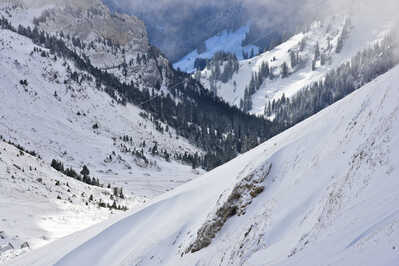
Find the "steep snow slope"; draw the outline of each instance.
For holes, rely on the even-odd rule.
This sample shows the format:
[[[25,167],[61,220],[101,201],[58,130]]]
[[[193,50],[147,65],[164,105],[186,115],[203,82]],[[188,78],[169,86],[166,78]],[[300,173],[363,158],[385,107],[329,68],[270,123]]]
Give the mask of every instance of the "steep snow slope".
[[[210,59],[216,52],[221,51],[228,52],[236,55],[237,58],[241,60],[243,59],[243,52],[244,52],[250,55],[251,53],[258,54],[259,48],[253,45],[249,45],[242,47],[242,42],[245,38],[246,34],[249,30],[249,26],[244,26],[233,32],[229,32],[226,30],[220,33],[205,41],[206,50],[200,54],[197,49],[191,52],[185,56],[180,60],[173,65],[175,68],[185,72],[191,73],[195,71],[194,65],[196,58],[206,59]]]
[[[114,201],[110,199],[113,190],[88,185],[66,176],[52,169],[48,163],[16,148],[0,139],[0,264],[5,263],[12,258],[45,245],[74,232],[81,230],[115,216],[115,218],[121,216],[122,212],[98,207],[99,201],[112,205]],[[137,197],[124,199],[116,199],[119,205],[126,205],[131,209],[143,203],[143,199]]]
[[[361,15],[353,14],[349,16],[340,11],[339,15],[328,17],[321,21],[314,22],[307,31],[297,34],[281,45],[252,59],[240,61],[240,68],[227,83],[217,81],[215,86],[218,95],[233,105],[239,106],[245,95],[245,88],[249,86],[252,76],[259,71],[262,63],[268,64],[273,75],[273,79],[267,78],[256,92],[252,96],[252,106],[251,113],[263,115],[266,103],[283,95],[290,97],[305,86],[322,79],[328,71],[341,65],[362,50],[366,48],[374,42],[381,39],[383,35],[387,33],[393,22],[393,16],[387,16],[377,21],[365,21]],[[210,90],[213,84],[211,79],[212,73],[211,69],[204,69],[199,76],[202,84]],[[311,68],[315,53],[315,48],[318,43],[320,51],[326,58],[326,63],[321,66],[321,61],[317,60],[314,72]],[[293,67],[290,52],[295,52],[300,58],[300,63]],[[288,67],[288,77],[282,79],[282,67],[285,62]],[[343,48],[339,53],[335,53],[341,35],[343,39]]]
[[[53,55],[46,55],[46,50],[36,46],[28,39],[7,30],[0,30],[0,112],[0,134],[29,149],[37,151],[48,162],[55,158],[76,169],[80,169],[83,164],[87,164],[93,176],[100,178],[102,183],[110,183],[114,186],[123,187],[136,194],[151,197],[158,195],[196,176],[197,172],[192,170],[190,166],[174,160],[168,161],[159,155],[153,156],[150,150],[156,145],[160,155],[167,151],[172,157],[175,152],[179,154],[201,152],[182,138],[178,138],[175,131],[171,128],[163,133],[155,129],[153,122],[139,115],[142,110],[129,104],[125,106],[118,104],[97,86],[95,80],[83,72],[77,70],[73,63],[67,60],[58,59]],[[148,161],[131,152],[142,150]],[[76,72],[79,82],[70,77]],[[124,141],[122,136],[129,136],[132,140]],[[28,81],[26,85],[20,83],[24,80]],[[161,125],[165,130],[167,125]]]
[[[92,237],[95,230],[83,232],[75,243],[77,247],[71,251],[71,238],[63,240],[15,261],[13,265],[105,265],[313,265],[396,265],[399,260],[399,208],[397,204],[399,197],[399,156],[397,148],[399,144],[399,66],[349,96],[249,152],[189,183],[161,196],[144,208],[107,228],[101,233],[81,245],[83,236]],[[63,243],[69,244],[60,249]]]

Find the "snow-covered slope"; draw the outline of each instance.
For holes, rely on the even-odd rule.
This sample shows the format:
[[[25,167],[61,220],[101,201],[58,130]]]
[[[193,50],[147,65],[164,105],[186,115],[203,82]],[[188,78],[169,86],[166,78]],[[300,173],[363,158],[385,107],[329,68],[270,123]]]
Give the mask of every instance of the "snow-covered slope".
[[[249,26],[244,26],[233,32],[224,31],[213,37],[205,41],[205,50],[200,52],[196,49],[185,56],[180,60],[173,65],[175,68],[185,72],[191,73],[195,71],[194,65],[196,58],[205,59],[210,59],[217,52],[222,51],[234,54],[238,59],[243,60],[243,53],[250,55],[253,53],[257,55],[259,51],[259,48],[253,45],[242,46],[242,42],[245,38],[246,34],[249,30]]]
[[[112,207],[114,203],[132,209],[143,204],[146,200],[170,190],[202,173],[201,169],[195,170],[181,159],[186,154],[203,153],[179,135],[175,130],[163,123],[155,123],[152,117],[137,106],[118,103],[118,97],[112,98],[100,82],[90,73],[77,66],[76,61],[70,60],[33,43],[30,39],[12,30],[0,29],[0,136],[40,155],[41,159],[33,158],[0,141],[0,264],[7,264],[10,259],[103,221],[109,224],[124,215],[118,210],[108,210],[107,205]],[[161,56],[149,55],[151,48],[146,38],[144,25],[134,18],[111,16],[103,6],[95,8],[96,0],[74,1],[16,1],[0,0],[0,19],[6,18],[17,30],[19,24],[33,28],[33,21],[45,14],[46,19],[40,19],[40,27],[61,38],[61,31],[72,36],[63,38],[69,48],[78,54],[87,56],[94,65],[112,73],[121,80],[125,67],[106,68],[127,61],[129,65],[124,78],[124,82],[133,82],[141,89],[152,86],[167,71],[164,67],[162,75],[157,67],[168,62]],[[66,168],[72,167],[78,173],[84,164],[90,169],[90,176],[99,180],[104,188],[90,186],[64,175],[49,166],[53,158],[62,162]],[[132,61],[138,55],[146,57],[146,63],[139,65]],[[123,199],[113,197],[123,187]],[[63,6],[69,4],[76,4],[73,9]],[[113,43],[106,42],[104,38],[113,38]],[[107,27],[103,27],[97,20],[107,23]],[[118,29],[118,23],[125,24]]]
[[[52,169],[49,163],[31,155],[0,139],[0,264],[5,263],[16,256],[38,248],[65,236],[111,218],[113,213],[116,219],[122,215],[121,211],[97,207],[100,201],[112,205],[114,201],[110,199],[113,190],[88,185],[66,176]],[[130,197],[125,199],[116,199],[118,205],[125,206],[131,209],[143,204],[143,199],[136,197]]]
[[[0,76],[0,135],[39,153],[48,162],[55,158],[76,169],[80,169],[83,164],[87,164],[93,175],[100,178],[102,183],[110,183],[114,186],[125,187],[129,192],[150,197],[160,194],[196,176],[197,172],[192,170],[191,166],[180,163],[172,158],[175,153],[179,154],[201,152],[182,138],[178,138],[174,129],[170,128],[166,132],[166,125],[160,125],[165,129],[163,133],[155,129],[153,122],[141,116],[142,109],[129,104],[125,106],[116,103],[108,94],[96,88],[95,80],[86,73],[78,70],[71,61],[56,58],[56,56],[43,54],[46,50],[32,44],[31,40],[6,30],[0,30],[0,66],[2,70]],[[165,150],[172,157],[170,163],[164,158]],[[79,83],[71,77],[74,72],[78,73]],[[158,155],[153,156],[152,149],[156,146]],[[146,159],[136,155],[142,151]],[[21,84],[25,79],[28,84]],[[128,140],[122,137],[129,136]]]
[[[189,183],[161,196],[147,206],[107,228],[84,244],[82,238],[93,236],[98,228],[82,232],[75,242],[76,248],[72,249],[73,238],[68,238],[16,260],[13,265],[108,265],[333,265],[396,265],[399,260],[399,208],[397,204],[399,197],[399,156],[397,148],[399,144],[399,68],[397,67],[354,93],[294,127],[275,137],[251,151]]]
[[[214,85],[212,79],[212,69],[206,69],[195,75],[205,87],[217,92],[217,94],[231,104],[240,107],[240,103],[245,97],[245,89],[249,87],[253,75],[259,73],[262,63],[267,64],[273,74],[273,78],[269,77],[264,80],[258,90],[251,96],[252,104],[251,113],[263,115],[266,103],[275,99],[279,99],[284,93],[286,97],[291,97],[301,89],[310,84],[323,78],[327,72],[339,66],[376,41],[381,39],[387,32],[392,25],[393,21],[392,16],[387,16],[375,21],[365,21],[363,15],[350,14],[340,11],[337,16],[331,16],[313,23],[308,30],[293,36],[292,38],[273,49],[251,59],[240,61],[240,68],[226,84],[218,80]],[[317,44],[324,59],[322,65],[320,57],[315,63],[315,69],[311,70]],[[282,70],[284,62],[287,66],[287,77],[282,78]],[[299,58],[298,62],[293,66],[291,54]],[[341,38],[343,46],[337,54],[337,48]]]

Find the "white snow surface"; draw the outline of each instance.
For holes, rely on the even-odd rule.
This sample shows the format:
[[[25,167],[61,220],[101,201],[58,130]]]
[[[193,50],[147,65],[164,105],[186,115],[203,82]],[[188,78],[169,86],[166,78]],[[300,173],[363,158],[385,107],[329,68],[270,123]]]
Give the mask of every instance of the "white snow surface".
[[[112,205],[113,201],[110,197],[113,190],[88,185],[63,175],[50,167],[49,163],[21,151],[15,147],[0,140],[0,264],[6,264],[15,257],[48,244],[62,237],[89,227],[108,219],[113,219],[123,216],[123,212],[98,207],[99,201]],[[124,200],[117,198],[117,204],[132,209],[143,204],[145,199],[138,197],[130,197]]]
[[[310,118],[228,163],[172,191],[162,195],[146,206],[108,227],[104,224],[52,244],[15,260],[11,265],[102,265],[296,265],[313,266],[328,265],[353,266],[398,265],[399,259],[399,171],[399,66],[347,97]],[[248,176],[271,165],[271,172],[262,183],[266,189],[249,203],[244,214],[231,216],[216,235],[209,246],[195,253],[184,253],[196,238],[198,229],[214,216],[216,211],[235,186]],[[99,233],[101,226],[106,229]]]
[[[191,166],[173,160],[169,162],[158,156],[152,156],[148,149],[152,148],[158,142],[158,151],[165,150],[173,156],[174,152],[194,154],[201,151],[189,143],[186,139],[177,137],[175,130],[171,128],[163,134],[155,129],[151,121],[140,116],[141,108],[128,104],[124,106],[118,104],[106,93],[96,88],[95,80],[85,80],[80,84],[70,79],[72,72],[76,71],[80,78],[88,74],[76,69],[73,63],[67,60],[55,59],[53,55],[42,57],[40,52],[33,52],[34,48],[41,49],[33,44],[29,39],[6,30],[0,30],[0,135],[30,150],[36,150],[48,163],[53,159],[61,160],[67,166],[79,171],[84,163],[88,165],[92,176],[100,178],[101,183],[122,187],[129,193],[152,198],[198,176],[203,170],[192,170]],[[145,141],[144,153],[150,162],[146,164],[139,158],[126,151],[136,149],[141,151],[143,141]],[[132,142],[124,142],[119,138],[126,135],[133,137]],[[27,80],[28,86],[19,84],[21,80]],[[92,129],[95,124],[99,125],[99,129]]]
[[[242,46],[242,42],[245,38],[246,34],[250,30],[248,25],[240,28],[233,32],[225,30],[222,32],[205,41],[206,47],[206,51],[200,54],[199,54],[197,49],[191,52],[185,56],[179,61],[173,64],[173,68],[189,73],[195,72],[194,63],[197,58],[208,59],[212,58],[215,53],[221,51],[228,52],[236,55],[239,60],[243,60],[243,52],[247,52],[250,56],[252,49],[255,55],[259,53],[259,47],[254,45],[250,45]]]
[[[299,90],[314,82],[322,80],[329,71],[339,66],[364,49],[381,39],[389,30],[394,20],[391,16],[387,16],[375,22],[370,22],[366,23],[363,16],[349,15],[345,12],[341,12],[334,16],[328,17],[321,21],[316,21],[305,31],[292,36],[289,40],[269,51],[247,60],[241,60],[239,71],[234,74],[231,80],[225,83],[219,81],[216,83],[217,95],[232,105],[240,107],[240,102],[244,97],[245,88],[249,85],[252,75],[258,72],[262,63],[267,63],[274,73],[275,78],[272,80],[268,78],[263,83],[260,88],[252,97],[252,109],[250,113],[260,115],[264,114],[265,105],[270,101],[281,98],[284,93],[286,97],[291,97],[296,94]],[[327,63],[322,67],[319,60],[316,65],[316,70],[312,72],[312,62],[314,55],[316,43],[319,43],[320,51],[328,57],[331,57],[331,63]],[[350,19],[351,23],[349,34],[345,39],[343,48],[341,52],[337,54],[335,50],[338,41],[338,37],[342,32],[346,19]],[[304,61],[303,66],[291,67],[290,51],[300,51],[299,55]],[[200,81],[206,88],[210,89],[210,81],[211,71],[205,68],[201,73]],[[284,62],[288,65],[290,75],[286,78],[281,78],[281,68]],[[306,44],[302,52],[299,47],[302,40],[304,40]],[[331,49],[327,48],[330,41]]]

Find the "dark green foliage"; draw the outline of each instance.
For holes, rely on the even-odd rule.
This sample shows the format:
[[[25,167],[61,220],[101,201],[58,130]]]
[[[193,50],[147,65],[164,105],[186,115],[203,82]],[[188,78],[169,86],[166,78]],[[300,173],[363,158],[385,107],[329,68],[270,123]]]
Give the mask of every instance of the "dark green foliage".
[[[292,35],[293,31],[291,29],[280,27],[280,31],[276,31],[271,28],[262,26],[256,24],[251,24],[249,32],[246,34],[245,38],[242,42],[242,46],[246,46],[252,44],[262,48],[262,50],[267,51],[271,50],[288,39]],[[249,58],[250,55],[247,54],[246,58]]]
[[[195,69],[200,71],[204,70],[209,61],[209,59],[197,58],[196,59],[194,63],[194,67]]]
[[[316,69],[316,63],[317,61],[316,60],[312,60],[312,71],[315,71]]]
[[[206,68],[211,69],[212,73],[210,79],[216,81],[220,81],[224,83],[227,83],[232,78],[233,74],[237,72],[239,69],[239,62],[235,55],[231,53],[229,53],[222,51],[218,51],[220,52],[216,52],[214,56],[209,60],[207,62]]]
[[[1,137],[0,140],[4,140],[7,143],[17,148],[20,152],[21,155],[21,151],[23,154],[23,152],[28,154],[32,156],[40,159],[41,158],[39,154],[34,151],[30,151],[26,149],[22,146],[19,144],[17,144],[13,142],[10,140],[6,141],[0,136]]]
[[[288,77],[288,67],[286,63],[284,62],[281,67],[281,77],[284,78]]]
[[[75,179],[90,185],[101,187],[104,185],[100,184],[99,179],[89,177],[90,172],[86,165],[84,165],[81,171],[81,175],[78,174],[75,170],[71,168],[66,168],[65,170],[63,163],[54,159],[53,159],[51,163],[51,167],[67,176],[68,176]]]
[[[64,172],[64,167],[62,163],[62,162],[55,160],[54,158],[51,163],[51,167],[60,172]]]
[[[90,172],[87,166],[85,165],[84,164],[80,173],[81,175],[85,176],[89,176]]]
[[[321,55],[320,51],[319,44],[318,41],[315,46],[314,60],[316,61],[320,59],[320,53]]]
[[[254,95],[259,89],[263,83],[268,77],[271,78],[272,74],[271,72],[268,64],[264,62],[262,62],[258,72],[253,73],[249,84],[246,88],[244,92],[244,98],[240,103],[240,108],[243,112],[247,112],[251,110],[252,108],[252,95]]]
[[[28,86],[28,82],[25,78],[25,80],[20,80],[19,84],[20,82],[20,85],[27,87],[25,86]]]
[[[299,60],[299,53],[295,51],[292,50],[289,52],[291,64],[291,68],[295,68],[298,64]]]

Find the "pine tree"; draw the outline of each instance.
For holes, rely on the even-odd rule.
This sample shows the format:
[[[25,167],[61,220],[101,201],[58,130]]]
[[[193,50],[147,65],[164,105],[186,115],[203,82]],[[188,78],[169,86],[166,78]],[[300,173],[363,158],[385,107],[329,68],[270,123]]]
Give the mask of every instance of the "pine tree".
[[[253,58],[255,55],[254,49],[252,47],[250,54],[250,58]]]
[[[315,48],[314,60],[316,60],[316,61],[320,59],[320,51],[319,44],[317,41]]]
[[[320,57],[320,63],[323,67],[325,65],[326,61],[326,56],[323,52]]]
[[[316,60],[313,60],[312,63],[312,71],[315,71],[316,69]]]
[[[286,63],[285,61],[282,65],[282,71],[281,69],[282,77],[283,78],[289,77],[288,76],[288,68]]]
[[[336,49],[335,51],[337,54],[340,53],[343,48],[343,37],[341,34],[338,39]]]
[[[80,172],[81,175],[83,175],[83,177],[88,177],[90,173],[90,172],[86,165],[83,165],[82,170]]]

